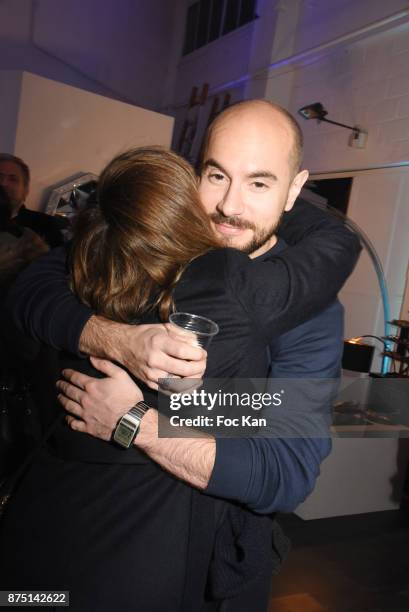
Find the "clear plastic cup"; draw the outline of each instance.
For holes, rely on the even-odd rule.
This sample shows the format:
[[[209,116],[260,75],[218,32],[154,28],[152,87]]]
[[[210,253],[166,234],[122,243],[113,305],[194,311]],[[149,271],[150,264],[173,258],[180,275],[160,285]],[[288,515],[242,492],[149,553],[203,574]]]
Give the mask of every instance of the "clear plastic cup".
[[[218,325],[213,321],[202,316],[189,313],[177,312],[170,315],[169,320],[175,331],[175,338],[186,340],[188,342],[192,342],[198,346],[206,350],[209,346],[213,338],[219,331]],[[200,379],[183,378],[168,373],[167,377],[159,380],[159,390],[168,395],[171,393],[188,393],[201,386],[202,382]]]
[[[170,315],[169,322],[179,330],[182,330],[194,335],[196,344],[206,350],[209,346],[213,338],[219,331],[219,327],[213,320],[194,314],[181,312],[177,312]]]

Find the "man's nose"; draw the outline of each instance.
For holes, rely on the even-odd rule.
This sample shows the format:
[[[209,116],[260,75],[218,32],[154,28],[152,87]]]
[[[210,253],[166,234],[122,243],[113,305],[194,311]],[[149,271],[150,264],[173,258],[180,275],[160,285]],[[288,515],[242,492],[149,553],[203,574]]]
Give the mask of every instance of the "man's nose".
[[[239,186],[235,186],[234,184],[230,184],[224,195],[222,199],[218,204],[217,208],[223,215],[227,217],[241,215],[244,211],[244,203],[241,191]]]

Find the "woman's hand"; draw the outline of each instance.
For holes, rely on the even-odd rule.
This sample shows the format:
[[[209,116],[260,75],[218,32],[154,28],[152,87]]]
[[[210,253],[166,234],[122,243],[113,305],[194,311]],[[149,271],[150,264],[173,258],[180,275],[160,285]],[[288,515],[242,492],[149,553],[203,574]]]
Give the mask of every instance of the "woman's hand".
[[[57,382],[57,387],[59,391],[58,399],[66,411],[70,413],[66,418],[68,423],[73,430],[83,432],[104,440],[110,441],[114,429],[118,421],[130,408],[143,399],[142,392],[126,371],[107,360],[91,357],[91,362],[94,367],[106,375],[106,378],[100,379],[91,377],[71,369],[67,369],[62,372],[64,379]]]

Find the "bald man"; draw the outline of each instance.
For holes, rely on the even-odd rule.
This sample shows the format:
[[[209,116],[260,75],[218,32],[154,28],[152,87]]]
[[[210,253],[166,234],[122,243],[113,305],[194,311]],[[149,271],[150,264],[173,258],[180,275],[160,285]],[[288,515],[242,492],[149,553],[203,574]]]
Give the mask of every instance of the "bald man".
[[[300,311],[290,320],[278,312],[281,337],[270,347],[272,377],[335,377],[339,375],[342,344],[342,308],[335,300],[336,294],[354,267],[359,251],[358,241],[346,228],[323,213],[300,203],[291,211],[309,172],[301,168],[302,134],[295,120],[283,109],[266,101],[248,101],[229,108],[216,118],[208,133],[203,154],[199,188],[202,201],[218,234],[223,237],[227,245],[245,251],[252,259],[284,262],[292,284],[287,300],[299,300]],[[151,408],[142,419],[134,444],[172,474],[208,495],[229,500],[238,511],[239,523],[218,531],[213,550],[213,558],[207,569],[207,591],[202,610],[265,611],[268,605],[271,577],[285,555],[286,545],[273,518],[275,511],[292,511],[313,488],[320,463],[330,450],[330,440],[297,437],[281,439],[203,438],[198,440],[157,438],[158,412]],[[121,363],[152,388],[157,388],[158,378],[174,375],[197,377],[203,373],[205,358],[202,350],[168,337],[165,326],[129,326],[102,319],[78,302],[62,284],[66,276],[65,259],[64,254],[45,259],[21,278],[11,297],[19,325],[39,339],[78,354],[82,351]],[[63,404],[71,414],[71,428],[105,439],[110,438],[118,420],[134,404],[135,396],[126,398],[128,381],[122,369],[101,361],[99,368],[108,376],[104,380],[104,393],[97,392],[98,384],[88,387],[89,376],[69,372],[63,387]],[[192,542],[202,530],[192,517]],[[281,221],[281,234],[296,246],[289,248],[276,234]],[[199,579],[195,589],[203,588],[204,582]],[[36,300],[28,299],[35,290]]]
[[[256,100],[241,103],[231,107],[216,118],[210,128],[205,141],[199,189],[202,201],[211,218],[216,231],[229,245],[248,253],[253,259],[265,253],[277,242],[276,232],[283,213],[291,210],[308,176],[308,170],[301,170],[302,148],[302,136],[298,125],[288,112],[266,101]]]

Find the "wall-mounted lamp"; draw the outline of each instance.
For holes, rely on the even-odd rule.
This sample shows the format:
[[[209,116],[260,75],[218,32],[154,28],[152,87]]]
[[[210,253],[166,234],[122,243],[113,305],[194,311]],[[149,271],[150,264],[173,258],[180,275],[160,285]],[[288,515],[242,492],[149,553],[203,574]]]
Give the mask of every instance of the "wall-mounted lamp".
[[[328,113],[321,103],[317,102],[303,107],[298,110],[298,112],[305,120],[316,119],[318,123],[322,121],[326,122],[351,130],[353,132],[349,141],[349,146],[356,148],[363,148],[366,146],[367,136],[367,132],[357,126],[351,126],[325,118]]]

